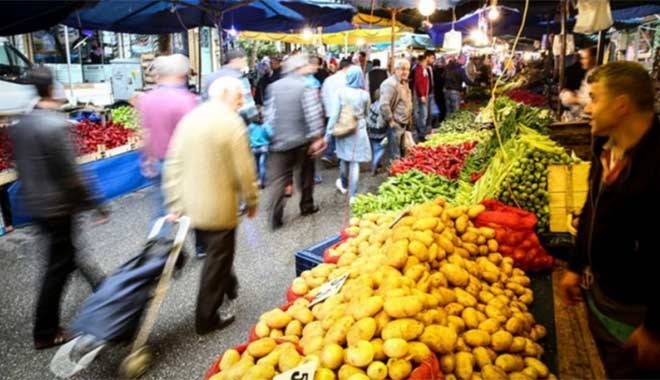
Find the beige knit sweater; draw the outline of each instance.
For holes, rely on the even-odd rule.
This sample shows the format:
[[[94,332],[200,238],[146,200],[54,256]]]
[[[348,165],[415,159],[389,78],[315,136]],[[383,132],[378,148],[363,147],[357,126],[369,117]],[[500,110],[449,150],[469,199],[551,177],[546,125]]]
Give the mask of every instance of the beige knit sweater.
[[[250,149],[247,130],[241,117],[225,105],[218,102],[210,101],[197,107],[180,121],[171,140],[163,171],[163,188],[167,206],[171,212],[184,214],[190,217],[193,227],[204,230],[224,230],[234,228],[238,225],[237,211],[239,200],[244,199],[248,207],[256,206],[258,202],[258,193],[254,159]]]

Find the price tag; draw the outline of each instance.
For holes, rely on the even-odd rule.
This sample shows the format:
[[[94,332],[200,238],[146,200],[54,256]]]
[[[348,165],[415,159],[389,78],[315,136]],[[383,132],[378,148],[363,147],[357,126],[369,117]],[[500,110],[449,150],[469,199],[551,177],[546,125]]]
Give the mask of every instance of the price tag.
[[[312,358],[306,360],[299,366],[288,371],[278,375],[274,377],[274,380],[314,380],[315,374],[319,364],[318,358]]]
[[[348,273],[344,275],[324,284],[320,287],[318,295],[315,298],[309,305],[310,308],[319,303],[322,302],[333,295],[337,294],[345,282],[349,275]]]

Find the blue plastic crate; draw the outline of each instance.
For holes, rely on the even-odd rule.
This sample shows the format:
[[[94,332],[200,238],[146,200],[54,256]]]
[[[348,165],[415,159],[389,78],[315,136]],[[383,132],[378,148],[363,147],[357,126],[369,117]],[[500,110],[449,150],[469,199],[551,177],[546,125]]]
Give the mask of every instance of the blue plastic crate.
[[[296,275],[299,276],[304,271],[310,269],[323,262],[323,252],[328,248],[340,240],[340,235],[335,235],[329,238],[328,238],[321,242],[304,249],[296,253],[295,257]]]

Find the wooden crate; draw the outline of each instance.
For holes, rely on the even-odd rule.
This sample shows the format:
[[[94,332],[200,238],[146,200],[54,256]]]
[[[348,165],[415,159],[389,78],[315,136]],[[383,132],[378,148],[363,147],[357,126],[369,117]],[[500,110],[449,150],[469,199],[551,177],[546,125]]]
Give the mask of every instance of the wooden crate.
[[[591,142],[591,134],[589,124],[585,122],[572,122],[567,123],[555,123],[550,125],[550,137],[564,147],[569,151],[573,151],[581,160],[590,160],[592,155]]]
[[[548,187],[550,214],[550,232],[570,232],[570,224],[569,220],[572,216],[580,213],[587,198],[588,188],[588,177],[590,166],[589,162],[570,165],[549,165]]]

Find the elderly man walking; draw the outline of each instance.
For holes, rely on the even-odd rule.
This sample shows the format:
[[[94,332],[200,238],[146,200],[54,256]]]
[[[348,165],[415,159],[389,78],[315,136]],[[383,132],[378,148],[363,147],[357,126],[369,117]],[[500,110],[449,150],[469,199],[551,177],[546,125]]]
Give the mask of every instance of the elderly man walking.
[[[323,138],[324,130],[323,110],[317,94],[318,90],[309,87],[305,76],[314,70],[310,67],[308,55],[300,54],[287,59],[283,66],[284,78],[270,85],[267,90],[266,111],[266,119],[274,131],[271,142],[268,172],[272,176],[271,185],[272,189],[270,201],[270,222],[272,230],[283,226],[283,218],[285,187],[293,181],[293,172],[296,168],[300,170],[300,178],[299,185],[301,189],[300,211],[303,216],[314,214],[319,210],[313,200],[314,176],[314,159],[322,154],[326,146]]]
[[[201,335],[226,326],[235,320],[228,307],[218,315],[218,310],[222,305],[225,294],[230,301],[237,298],[238,282],[233,272],[235,244],[235,232],[238,222],[237,212],[239,200],[246,200],[248,218],[253,218],[256,214],[258,194],[254,160],[250,148],[246,128],[238,112],[243,104],[241,80],[229,77],[223,77],[216,80],[209,88],[210,100],[189,113],[180,123],[173,137],[165,163],[163,188],[171,214],[176,215],[187,214],[190,218],[198,239],[202,240],[207,250],[207,256],[202,271],[196,311],[196,332]]]
[[[401,139],[406,129],[411,125],[412,119],[412,100],[411,93],[408,83],[408,79],[410,72],[410,63],[406,60],[402,59],[396,61],[394,67],[395,73],[382,83],[380,90],[380,112],[378,120],[378,124],[380,128],[388,127],[388,143],[390,159],[391,161],[399,158],[401,153]]]

